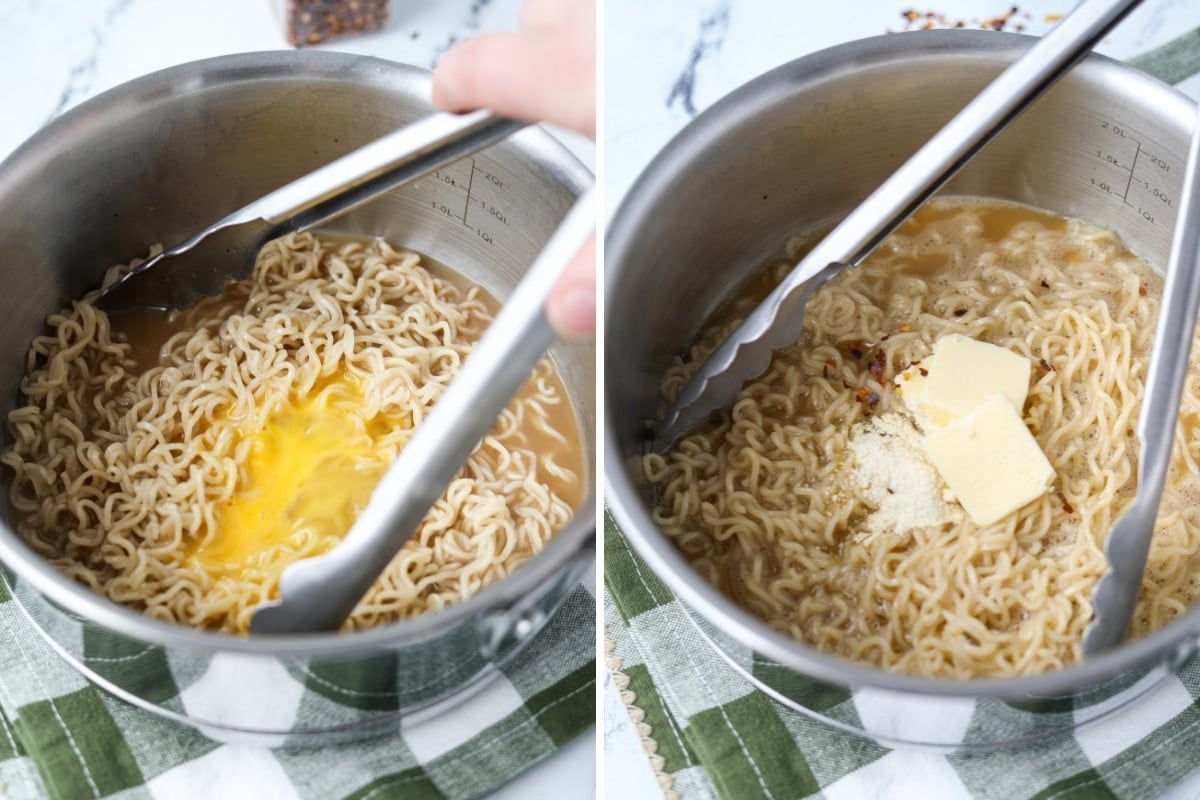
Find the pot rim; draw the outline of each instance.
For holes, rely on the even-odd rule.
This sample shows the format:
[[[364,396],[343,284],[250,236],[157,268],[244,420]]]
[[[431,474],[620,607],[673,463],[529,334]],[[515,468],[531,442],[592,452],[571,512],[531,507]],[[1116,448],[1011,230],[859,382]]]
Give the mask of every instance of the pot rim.
[[[605,470],[605,499],[614,518],[639,555],[694,615],[698,614],[736,641],[759,655],[818,680],[851,687],[875,687],[904,693],[945,696],[1009,698],[1063,694],[1169,657],[1200,635],[1200,604],[1167,626],[1110,652],[1058,670],[1031,676],[960,679],[933,678],[893,672],[816,650],[774,630],[716,590],[696,572],[657,527],[623,465],[629,460],[613,432],[620,428],[612,417],[616,397],[605,381],[603,462],[616,467]],[[798,82],[813,83],[851,69],[884,69],[890,64],[920,60],[935,64],[968,56],[1006,65],[1019,58],[1037,39],[1029,35],[988,31],[938,30],[888,34],[837,45],[783,64],[743,84],[694,118],[661,149],[626,193],[608,225],[605,242],[606,296],[612,296],[640,220],[652,219],[655,203],[674,176],[701,162],[706,148],[727,128],[729,119],[748,119],[765,108],[787,101]],[[1196,115],[1196,104],[1172,87],[1124,63],[1093,52],[1061,79],[1064,84],[1085,75],[1099,84],[1149,96],[1162,115],[1189,130]]]
[[[210,652],[231,652],[268,656],[346,656],[430,639],[471,617],[480,616],[481,623],[506,614],[537,588],[569,568],[573,561],[591,558],[595,536],[595,494],[590,487],[571,520],[551,538],[542,551],[501,580],[466,599],[438,611],[363,630],[296,635],[245,636],[188,627],[155,619],[114,601],[67,577],[29,547],[5,521],[0,521],[0,562],[47,598],[68,611],[112,631],[143,642]],[[54,152],[72,144],[77,129],[87,129],[91,120],[105,119],[117,109],[126,114],[145,113],[144,106],[166,97],[190,95],[252,79],[346,81],[383,88],[402,88],[429,95],[429,70],[370,56],[327,51],[281,50],[224,55],[185,63],[140,76],[107,90],[70,109],[33,134],[0,163],[0,195],[37,165],[43,151]],[[529,157],[553,165],[555,172],[579,194],[594,178],[568,148],[539,126],[529,126],[513,135]],[[587,478],[593,478],[596,466],[586,464]]]

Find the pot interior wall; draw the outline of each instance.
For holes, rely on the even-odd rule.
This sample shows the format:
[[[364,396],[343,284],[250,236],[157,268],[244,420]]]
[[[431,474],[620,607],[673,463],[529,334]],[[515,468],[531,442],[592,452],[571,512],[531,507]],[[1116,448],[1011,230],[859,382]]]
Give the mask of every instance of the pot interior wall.
[[[86,107],[60,121],[53,136],[36,137],[9,160],[0,182],[0,241],[5,243],[8,290],[0,307],[0,409],[7,413],[15,399],[27,344],[49,314],[95,287],[106,268],[146,253],[151,245],[174,243],[271,190],[429,112],[427,78],[418,70],[408,70],[399,81],[395,70],[363,68],[361,61],[314,72],[240,65],[217,67],[171,85],[145,80],[141,93],[120,103]],[[512,288],[572,202],[583,168],[563,163],[561,149],[539,131],[525,131],[508,141],[399,190],[330,224],[329,229],[385,238],[437,259],[502,297]],[[592,418],[592,371],[583,348],[562,347],[555,355],[587,426]]]

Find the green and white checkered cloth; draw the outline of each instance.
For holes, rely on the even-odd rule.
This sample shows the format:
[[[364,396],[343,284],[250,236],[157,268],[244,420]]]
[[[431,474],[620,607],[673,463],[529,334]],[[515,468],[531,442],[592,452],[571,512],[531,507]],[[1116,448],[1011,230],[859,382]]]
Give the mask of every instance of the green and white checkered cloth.
[[[677,599],[631,548],[612,520],[606,517],[604,618],[615,676],[645,737],[660,784],[685,800],[824,797],[828,800],[860,800],[864,798],[993,798],[997,800],[1113,798],[1141,800],[1156,797],[1200,767],[1200,659],[1194,659],[1175,675],[1169,675],[1123,709],[1069,733],[1030,744],[957,755],[910,749],[892,750],[863,737],[841,732],[779,703],[759,691],[703,638]],[[1137,59],[1132,64],[1173,84],[1200,73],[1200,33],[1199,29]],[[848,695],[830,698],[824,716],[850,720],[858,713]],[[947,720],[927,711],[934,726],[972,725],[975,720]]]
[[[595,724],[595,598],[585,586],[576,587],[543,631],[484,688],[440,717],[401,728],[401,733],[337,746],[275,749],[217,743],[184,726],[134,707],[91,685],[49,646],[0,583],[0,796],[8,800],[119,798],[123,800],[232,799],[276,800],[282,798],[435,800],[482,797]],[[297,696],[296,708],[302,708],[305,698]]]
[[[1113,798],[1143,800],[1155,797],[1200,766],[1200,663],[1194,660],[1176,675],[1168,676],[1122,710],[1066,734],[1028,744],[968,754],[947,755],[926,750],[890,749],[865,738],[842,732],[769,698],[729,665],[698,632],[680,603],[633,550],[609,518],[605,533],[605,623],[621,680],[652,740],[655,765],[683,800],[823,797],[829,800],[897,798],[1029,800]],[[833,718],[855,715],[854,699],[831,698],[832,705],[822,713]],[[957,727],[959,721],[938,718],[937,711],[926,711],[932,726]]]

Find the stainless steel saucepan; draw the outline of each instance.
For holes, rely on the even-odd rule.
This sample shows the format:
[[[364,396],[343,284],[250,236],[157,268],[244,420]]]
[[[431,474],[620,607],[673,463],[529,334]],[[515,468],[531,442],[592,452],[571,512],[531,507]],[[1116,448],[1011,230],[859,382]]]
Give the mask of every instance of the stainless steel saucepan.
[[[48,315],[98,286],[106,268],[145,253],[152,244],[176,242],[263,194],[387,133],[432,113],[427,72],[382,60],[336,53],[301,51],[235,55],[187,64],[134,80],[88,101],[45,127],[0,165],[0,230],[5,288],[0,304],[0,410],[7,413],[16,401],[26,350]],[[395,729],[399,721],[442,711],[488,681],[536,635],[569,597],[594,557],[594,505],[586,504],[537,557],[473,598],[438,612],[366,631],[259,638],[230,636],[159,623],[70,581],[29,549],[7,524],[0,525],[0,553],[5,581],[34,624],[71,663],[95,682],[137,705],[197,727],[217,738],[276,742],[338,738]],[[330,231],[383,237],[450,266],[504,299],[592,178],[567,150],[541,130],[530,128],[478,154],[387,194],[328,225]],[[551,349],[580,421],[588,482],[594,474],[594,347],[559,343]],[[563,656],[585,664],[595,655],[589,650]],[[311,707],[298,717],[294,703],[302,693]],[[253,687],[255,702],[245,703],[246,687]]]
[[[619,525],[639,553],[683,601],[693,622],[710,644],[759,687],[802,711],[881,740],[970,749],[1069,730],[1134,700],[1196,651],[1200,637],[1200,608],[1162,630],[1066,670],[1019,679],[939,680],[894,674],[815,651],[772,630],[716,591],[688,564],[652,521],[653,493],[642,475],[639,458],[660,407],[659,382],[675,355],[684,352],[713,311],[743,282],[781,252],[789,237],[826,229],[852,209],[1035,40],[996,32],[952,30],[898,34],[844,44],[791,62],[747,83],[700,115],[667,145],[635,183],[611,222],[606,237],[605,406],[606,499]],[[985,196],[1025,203],[1115,229],[1135,251],[1160,267],[1167,262],[1195,107],[1185,96],[1128,66],[1090,55],[968,164],[943,192]]]

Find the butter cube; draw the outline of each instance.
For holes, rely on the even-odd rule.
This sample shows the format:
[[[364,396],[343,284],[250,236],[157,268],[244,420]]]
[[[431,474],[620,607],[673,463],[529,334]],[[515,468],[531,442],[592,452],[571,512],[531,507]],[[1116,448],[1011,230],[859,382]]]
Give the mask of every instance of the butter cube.
[[[921,406],[921,400],[927,380],[928,373],[933,364],[934,360],[931,355],[917,364],[911,365],[897,375],[892,381],[898,389],[901,397],[905,404],[921,424],[922,428],[930,428],[930,422],[925,416]]]
[[[1030,381],[1031,365],[1027,358],[1000,347],[957,334],[950,334],[937,340],[932,357],[924,360],[920,366],[927,374],[923,376],[912,367],[899,375],[895,381],[906,404],[926,429],[939,428],[978,407],[990,395],[999,394],[1007,398],[1019,414],[1023,409]]]
[[[955,419],[925,437],[924,442],[929,459],[973,522],[982,527],[1001,519],[1044,494],[1054,480],[1054,470],[1008,397],[994,393],[969,413]]]

